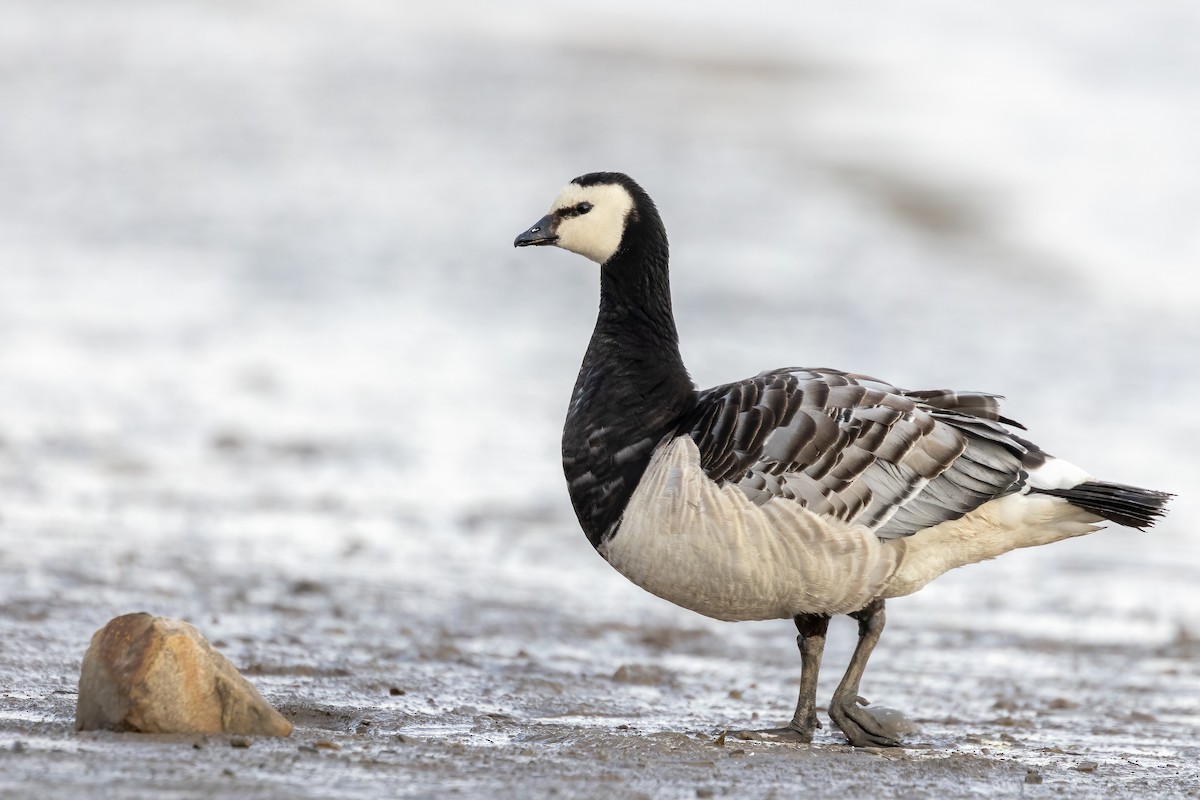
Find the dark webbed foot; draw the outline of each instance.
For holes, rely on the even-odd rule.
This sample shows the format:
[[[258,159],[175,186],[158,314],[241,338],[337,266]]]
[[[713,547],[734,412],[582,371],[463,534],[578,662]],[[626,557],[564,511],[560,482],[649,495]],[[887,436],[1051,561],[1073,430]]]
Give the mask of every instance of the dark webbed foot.
[[[895,747],[900,745],[900,741],[887,731],[863,705],[862,697],[854,696],[840,696],[835,694],[829,708],[830,718],[846,736],[850,744],[857,747],[873,746],[880,747]]]
[[[861,679],[867,662],[881,635],[885,622],[884,601],[880,599],[850,615],[859,621],[859,639],[847,670],[834,695],[829,708],[829,716],[854,746],[871,746],[890,747],[899,745],[900,741],[892,735],[862,706],[866,704],[858,695]]]
[[[778,728],[730,732],[732,738],[761,741],[771,741],[804,744],[811,744],[813,737],[814,729],[821,727],[820,722],[814,719],[813,727],[794,727],[790,725]]]

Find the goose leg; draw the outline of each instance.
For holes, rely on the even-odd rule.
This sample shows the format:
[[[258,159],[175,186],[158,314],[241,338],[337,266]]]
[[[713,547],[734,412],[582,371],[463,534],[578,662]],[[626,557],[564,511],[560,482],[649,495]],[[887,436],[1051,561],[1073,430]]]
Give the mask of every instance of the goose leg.
[[[741,735],[745,738],[767,738],[776,741],[811,743],[815,729],[821,727],[815,709],[817,682],[830,616],[822,614],[804,614],[793,617],[798,633],[797,642],[801,655],[801,676],[799,697],[793,719],[785,727],[747,732]]]
[[[850,614],[859,622],[859,638],[848,668],[835,692],[829,707],[829,716],[854,746],[899,746],[899,740],[889,735],[868,711],[859,704],[859,687],[867,662],[881,635],[885,623],[884,600],[877,599],[861,610]]]
[[[822,726],[816,715],[816,698],[817,682],[823,654],[830,617],[823,614],[806,614],[793,617],[798,631],[797,642],[801,655],[801,673],[799,697],[794,715],[787,728],[799,735],[800,740],[807,743],[812,741],[814,730]]]

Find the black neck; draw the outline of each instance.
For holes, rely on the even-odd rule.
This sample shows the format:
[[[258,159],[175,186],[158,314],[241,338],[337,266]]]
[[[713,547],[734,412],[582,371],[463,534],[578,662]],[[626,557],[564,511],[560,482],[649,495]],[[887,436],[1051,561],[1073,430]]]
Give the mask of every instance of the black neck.
[[[694,388],[681,359],[670,297],[667,240],[655,212],[630,221],[621,249],[601,267],[601,298],[597,322],[575,386],[563,439],[564,469],[580,524],[596,547],[613,532],[657,442],[676,428],[680,417],[694,401]]]

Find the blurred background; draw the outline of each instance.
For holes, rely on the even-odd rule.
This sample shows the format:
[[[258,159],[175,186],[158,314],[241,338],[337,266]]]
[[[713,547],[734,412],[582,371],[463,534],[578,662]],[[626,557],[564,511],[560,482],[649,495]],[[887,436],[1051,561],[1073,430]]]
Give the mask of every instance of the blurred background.
[[[510,244],[573,176],[600,169],[629,172],[656,198],[672,237],[673,281],[684,357],[701,387],[781,366],[838,366],[912,388],[954,387],[1000,392],[1036,442],[1105,478],[1179,492],[1170,517],[1148,535],[1118,529],[964,570],[895,605],[872,690],[919,717],[988,720],[999,689],[1082,692],[1128,727],[1130,709],[1113,699],[1118,675],[1152,693],[1139,736],[1170,751],[1200,725],[1197,461],[1200,328],[1200,11],[1186,0],[1004,4],[748,2],[446,3],[10,0],[0,30],[0,666],[12,679],[0,726],[61,744],[78,663],[90,633],[113,615],[140,609],[195,620],[277,700],[368,708],[378,705],[364,675],[441,687],[394,704],[396,730],[478,695],[477,682],[507,686],[506,713],[542,720],[546,705],[596,702],[585,687],[554,701],[505,682],[507,658],[534,658],[534,669],[606,676],[632,659],[667,665],[687,689],[616,701],[614,716],[655,728],[744,723],[751,711],[789,716],[796,668],[788,623],[723,627],[637,591],[597,558],[575,525],[559,469],[558,432],[598,299],[596,266],[559,250],[515,251]],[[712,644],[687,651],[628,630],[690,631]],[[760,689],[729,699],[756,662]],[[1110,656],[1064,657],[1057,646],[1098,648]],[[927,721],[928,735],[957,743],[955,731]],[[355,681],[329,681],[331,664],[351,668]]]

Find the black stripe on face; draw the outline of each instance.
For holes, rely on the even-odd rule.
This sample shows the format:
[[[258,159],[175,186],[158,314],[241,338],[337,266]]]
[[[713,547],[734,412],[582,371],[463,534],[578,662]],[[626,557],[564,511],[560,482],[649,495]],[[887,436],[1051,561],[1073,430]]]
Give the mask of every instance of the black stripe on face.
[[[583,215],[592,210],[593,206],[590,202],[584,201],[574,205],[558,209],[554,215],[560,219],[566,219]]]

